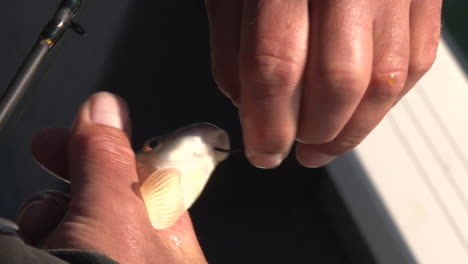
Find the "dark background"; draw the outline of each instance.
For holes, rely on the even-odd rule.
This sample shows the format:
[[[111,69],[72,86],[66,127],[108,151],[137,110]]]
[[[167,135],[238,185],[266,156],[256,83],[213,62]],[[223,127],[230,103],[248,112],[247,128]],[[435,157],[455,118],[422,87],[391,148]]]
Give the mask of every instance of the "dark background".
[[[459,55],[464,57],[465,67],[465,71],[468,71],[466,63],[468,56],[468,35],[467,31],[468,19],[468,1],[464,0],[444,0],[443,17],[443,30],[450,34],[454,41],[454,43],[450,43],[456,45],[460,52]]]
[[[64,184],[40,169],[31,156],[29,149],[30,138],[40,129],[51,126],[68,126],[80,104],[94,91],[105,90],[119,94],[129,103],[133,122],[133,142],[136,149],[147,138],[199,121],[212,122],[227,130],[231,136],[233,146],[241,146],[241,135],[236,109],[215,87],[210,71],[208,30],[203,1],[175,0],[168,1],[88,0],[79,22],[88,30],[88,36],[84,38],[71,33],[67,34],[62,45],[54,50],[36,81],[4,130],[0,132],[0,216],[14,219],[21,201],[34,192],[47,188],[67,188]],[[277,170],[261,170],[250,166],[242,154],[236,154],[219,166],[201,197],[191,210],[199,239],[210,263],[374,263],[373,259],[324,169],[308,169],[301,167],[292,156]],[[0,92],[5,88],[33,44],[42,28],[58,6],[59,0],[3,0],[0,7]],[[465,1],[447,1],[445,15],[448,7],[459,11],[468,6]],[[447,17],[446,24],[456,32],[460,24]],[[463,44],[467,37],[455,34],[455,38]]]

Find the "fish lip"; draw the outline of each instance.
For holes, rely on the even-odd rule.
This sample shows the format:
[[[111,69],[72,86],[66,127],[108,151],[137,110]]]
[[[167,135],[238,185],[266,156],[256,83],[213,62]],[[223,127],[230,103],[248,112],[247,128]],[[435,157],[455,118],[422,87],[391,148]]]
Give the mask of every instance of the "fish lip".
[[[215,158],[217,163],[221,162],[228,158],[229,153],[225,152],[216,151],[216,148],[225,149],[230,149],[230,139],[228,133],[223,129],[218,126],[211,123],[205,122],[199,122],[185,127],[178,130],[179,133],[183,133],[186,131],[194,130],[198,130],[202,139],[204,140],[205,144],[211,147],[211,152]]]

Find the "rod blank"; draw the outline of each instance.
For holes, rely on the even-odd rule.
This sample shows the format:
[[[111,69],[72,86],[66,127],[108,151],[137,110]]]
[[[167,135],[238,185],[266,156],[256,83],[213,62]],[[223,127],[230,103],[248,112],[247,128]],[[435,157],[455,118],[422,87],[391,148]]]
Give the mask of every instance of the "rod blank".
[[[8,120],[10,116],[21,99],[29,86],[33,79],[35,74],[40,66],[42,62],[47,55],[49,51],[50,47],[45,43],[38,42],[28,56],[26,60],[14,77],[6,91],[2,95],[0,98],[0,132]]]
[[[42,63],[50,51],[61,38],[66,31],[70,28],[75,29],[75,32],[78,26],[73,21],[84,1],[85,0],[63,0],[58,9],[52,18],[42,31],[36,44],[26,58],[24,62],[17,72],[5,91],[0,97],[0,131],[2,130],[11,115],[32,82]]]

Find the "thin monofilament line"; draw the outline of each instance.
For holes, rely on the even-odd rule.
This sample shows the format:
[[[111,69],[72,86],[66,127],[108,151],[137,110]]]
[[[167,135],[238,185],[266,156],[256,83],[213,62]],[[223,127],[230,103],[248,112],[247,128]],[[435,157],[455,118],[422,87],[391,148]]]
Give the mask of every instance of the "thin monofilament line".
[[[214,150],[221,152],[228,153],[240,153],[244,151],[241,149],[225,149],[217,147],[214,147]]]

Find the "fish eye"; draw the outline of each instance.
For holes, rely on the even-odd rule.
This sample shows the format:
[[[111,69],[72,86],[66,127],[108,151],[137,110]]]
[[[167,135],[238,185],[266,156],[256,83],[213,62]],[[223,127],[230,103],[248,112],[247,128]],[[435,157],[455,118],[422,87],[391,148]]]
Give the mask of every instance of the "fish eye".
[[[148,142],[148,146],[152,149],[153,149],[159,146],[160,143],[159,142],[157,139],[153,139]]]

